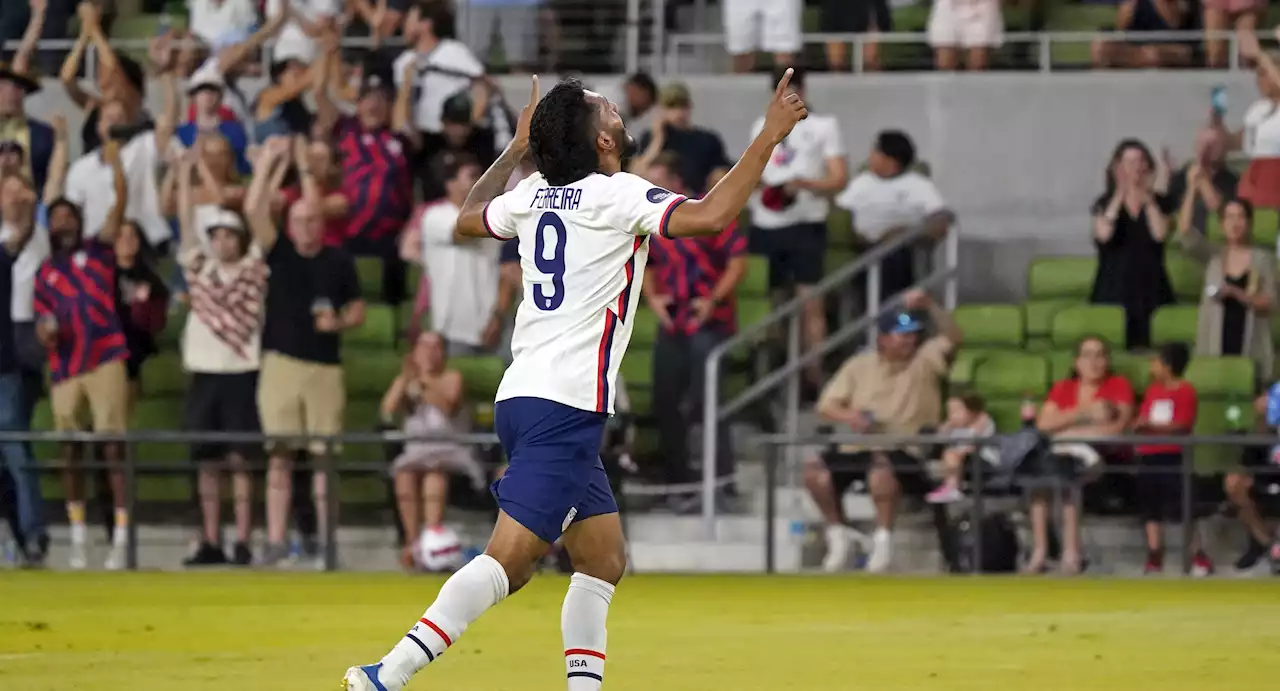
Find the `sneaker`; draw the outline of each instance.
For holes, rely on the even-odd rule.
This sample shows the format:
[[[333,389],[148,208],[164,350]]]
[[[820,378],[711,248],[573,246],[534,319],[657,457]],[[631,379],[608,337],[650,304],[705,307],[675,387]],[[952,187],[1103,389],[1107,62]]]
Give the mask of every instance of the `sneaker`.
[[[243,542],[236,542],[233,548],[233,555],[230,564],[237,566],[248,566],[252,564],[253,560],[252,553],[247,544]]]
[[[125,570],[127,563],[126,544],[122,542],[114,542],[104,563],[104,568],[109,571],[114,571]]]
[[[226,564],[227,562],[226,556],[222,549],[212,544],[206,542],[202,542],[195,552],[183,562],[183,566],[187,567],[221,565]]]
[[[344,676],[342,684],[343,691],[395,691],[394,689],[390,689],[379,681],[378,676],[382,663],[349,668]]]
[[[1267,554],[1267,547],[1251,537],[1245,552],[1240,557],[1235,564],[1236,569],[1242,571],[1247,571],[1253,569]]]
[[[260,562],[261,566],[277,566],[287,561],[290,555],[290,551],[288,545],[278,544],[268,544],[264,549]]]
[[[883,573],[888,570],[892,559],[892,535],[888,530],[878,529],[873,533],[871,554],[867,562],[866,570],[870,573]]]
[[[959,502],[965,500],[965,495],[959,488],[947,485],[943,485],[935,489],[926,496],[927,503],[937,505],[949,504]]]
[[[88,563],[87,558],[86,547],[83,542],[72,542],[70,546],[70,552],[68,560],[68,567],[72,570],[83,570],[87,568]]]
[[[827,551],[821,567],[825,572],[834,573],[845,569],[848,564],[850,541],[847,531],[843,525],[831,525],[826,528],[826,543]]]
[[[1203,552],[1197,552],[1193,558],[1190,573],[1191,576],[1201,578],[1212,575],[1214,571],[1214,565],[1210,558]]]
[[[1163,555],[1150,551],[1143,570],[1144,575],[1153,575],[1163,573]]]

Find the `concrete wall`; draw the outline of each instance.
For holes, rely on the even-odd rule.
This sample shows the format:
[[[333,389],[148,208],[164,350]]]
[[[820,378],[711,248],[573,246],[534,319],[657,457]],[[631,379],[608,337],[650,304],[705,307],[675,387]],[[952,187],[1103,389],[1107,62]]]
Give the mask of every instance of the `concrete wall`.
[[[1226,85],[1230,104],[1228,119],[1234,127],[1245,107],[1257,97],[1250,73],[1192,72],[942,75],[812,75],[806,95],[812,109],[839,114],[851,161],[861,161],[876,132],[889,127],[905,130],[915,138],[921,157],[929,161],[942,192],[957,211],[963,227],[961,298],[969,300],[1019,299],[1023,291],[1026,263],[1038,253],[1091,253],[1086,213],[1093,199],[1100,194],[1105,163],[1116,141],[1126,137],[1140,137],[1154,149],[1168,146],[1177,158],[1190,155],[1195,131],[1207,117],[1211,87]],[[767,76],[688,76],[695,99],[695,120],[722,133],[731,153],[745,148],[750,127],[771,92]],[[29,101],[30,111],[40,117],[54,111],[70,114],[73,128],[79,128],[79,116],[54,82]],[[512,104],[527,102],[527,78],[514,77],[501,80]],[[590,86],[617,100],[621,95],[621,77],[589,78]],[[158,88],[154,88],[152,102],[158,107]]]

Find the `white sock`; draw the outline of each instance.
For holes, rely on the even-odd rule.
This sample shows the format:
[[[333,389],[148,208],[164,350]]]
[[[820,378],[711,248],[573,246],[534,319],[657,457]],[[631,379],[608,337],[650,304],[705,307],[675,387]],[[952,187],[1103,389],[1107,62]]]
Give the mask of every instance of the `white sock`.
[[[580,573],[573,573],[562,608],[562,632],[565,655],[568,691],[598,691],[602,685],[607,637],[606,624],[608,611],[615,587],[608,582]]]
[[[444,653],[480,615],[510,594],[508,577],[499,562],[487,554],[481,554],[452,575],[441,588],[436,599],[410,631],[382,660],[379,681],[391,691],[396,691],[404,686],[412,676]]]
[[[887,528],[881,527],[877,527],[873,534],[873,541],[876,543],[891,543],[891,531]]]
[[[825,538],[829,546],[839,544],[840,542],[848,540],[846,527],[841,523],[835,524],[828,524],[825,529]]]

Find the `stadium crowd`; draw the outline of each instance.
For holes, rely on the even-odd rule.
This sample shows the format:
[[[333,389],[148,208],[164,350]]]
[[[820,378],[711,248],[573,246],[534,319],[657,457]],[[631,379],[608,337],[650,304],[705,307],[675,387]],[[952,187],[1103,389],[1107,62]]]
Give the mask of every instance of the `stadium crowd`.
[[[521,274],[518,242],[468,241],[453,232],[461,204],[479,176],[511,138],[515,115],[485,71],[491,30],[458,37],[450,3],[268,3],[263,23],[254,7],[231,0],[192,0],[191,37],[173,31],[152,40],[145,65],[111,48],[101,7],[77,5],[78,35],[57,74],[69,98],[86,114],[74,143],[63,119],[45,123],[24,114],[24,97],[48,87],[33,76],[37,39],[65,30],[68,8],[51,0],[29,0],[21,49],[0,68],[0,429],[30,430],[38,400],[46,394],[57,430],[120,433],[132,427],[146,362],[161,352],[168,318],[183,318],[180,358],[188,375],[184,428],[327,437],[345,427],[344,335],[364,328],[370,302],[412,305],[395,338],[407,346],[378,408],[383,425],[410,433],[463,432],[478,424],[457,359],[489,353],[507,357]],[[901,497],[911,495],[939,506],[964,500],[966,462],[993,457],[962,438],[987,436],[997,427],[981,395],[946,383],[965,330],[925,293],[909,289],[918,281],[923,257],[955,226],[954,214],[916,156],[910,135],[895,130],[878,134],[862,167],[851,167],[837,115],[814,111],[778,149],[750,206],[751,227],[727,229],[716,238],[651,241],[643,294],[659,329],[653,343],[652,420],[659,440],[655,463],[640,469],[647,477],[679,487],[694,480],[690,420],[700,420],[706,353],[734,334],[748,254],[766,258],[769,292],[803,297],[824,277],[830,216],[838,209],[850,215],[860,250],[896,240],[913,228],[927,229],[917,246],[908,246],[885,258],[880,295],[906,293],[904,310],[881,316],[877,340],[832,371],[820,362],[804,373],[807,398],[838,431],[913,433],[932,429],[957,438],[947,449],[841,447],[807,459],[805,483],[827,524],[825,568],[839,571],[849,563],[850,538],[839,497],[861,480],[876,512],[868,569],[887,570],[892,562],[892,529]],[[1241,34],[1241,52],[1257,62],[1260,99],[1245,115],[1243,130],[1233,133],[1216,110],[1197,137],[1196,156],[1178,170],[1137,140],[1121,142],[1106,168],[1106,188],[1093,206],[1093,237],[1099,254],[1091,301],[1126,313],[1121,345],[1156,346],[1145,393],[1111,368],[1110,347],[1120,345],[1089,336],[1043,401],[1023,400],[1023,423],[1047,436],[1190,433],[1196,422],[1196,388],[1183,377],[1194,355],[1250,357],[1265,411],[1274,351],[1269,318],[1275,300],[1275,252],[1249,240],[1256,210],[1280,207],[1280,130],[1274,127],[1280,72],[1251,34]],[[193,444],[202,525],[190,564],[278,564],[288,559],[291,515],[304,535],[304,556],[333,517],[324,474],[308,461],[331,451],[323,443]],[[714,186],[733,161],[718,133],[694,124],[694,94],[678,81],[659,86],[644,73],[627,80],[622,110],[639,143],[629,169],[658,187],[696,197]],[[43,562],[49,542],[35,464],[57,460],[63,468],[71,568],[86,568],[88,543],[85,474],[76,466],[96,452],[107,466],[105,501],[110,505],[108,569],[124,567],[127,513],[121,443],[62,444],[57,459],[35,459],[31,444],[1,444],[12,503],[13,532],[33,565]],[[441,529],[448,501],[449,475],[462,475],[478,491],[501,469],[456,442],[410,442],[389,456],[390,495],[409,563],[421,532]],[[1176,299],[1165,271],[1165,244],[1173,240],[1207,265],[1205,285],[1191,347],[1152,339],[1152,316]],[[980,49],[999,37],[999,6],[936,2],[930,31],[941,68],[954,65],[957,46],[972,69],[986,64]],[[1069,573],[1088,566],[1081,550],[1077,506],[1067,503],[1059,520],[1065,529],[1060,546],[1050,536],[1050,489],[1029,493],[1033,540],[1025,569],[1047,570],[1053,551]],[[537,66],[539,48],[519,42],[539,4],[471,2],[501,34],[508,65]],[[1163,554],[1159,524],[1177,516],[1179,486],[1156,474],[1133,490],[1148,524],[1149,570],[1159,571]],[[1250,543],[1236,566],[1247,569],[1265,556],[1273,535],[1251,496],[1252,473],[1229,472],[1224,492],[1248,528]],[[1065,443],[1052,449],[1088,470],[1102,463],[1179,464],[1179,450],[1156,444],[1128,450]],[[725,2],[726,13],[756,12],[778,33],[799,3]],[[804,348],[816,348],[828,335],[828,305],[812,299],[802,317]],[[339,50],[339,36],[400,34],[407,48],[379,46],[354,56]],[[1168,20],[1166,2],[1138,0],[1120,7],[1125,22]],[[734,495],[734,454],[726,430],[715,460],[725,500]],[[265,539],[253,550],[255,468],[265,468]],[[239,86],[271,44],[267,86],[250,99]],[[792,37],[766,34],[760,45],[733,38],[729,47],[791,54]],[[222,544],[223,475],[230,475],[234,508],[234,543]],[[365,294],[355,258],[381,264],[378,296]],[[83,55],[91,45],[99,67],[93,86],[80,79]],[[1204,8],[1205,26],[1252,11]],[[147,85],[164,91],[161,112],[147,112]],[[685,513],[699,508],[693,496],[675,496],[667,507]],[[1239,177],[1226,164],[1228,152],[1252,157]],[[1269,448],[1250,452],[1253,467],[1270,464]],[[624,437],[619,466],[634,470]],[[1214,567],[1202,551],[1194,568],[1206,573]],[[10,2],[0,26],[13,35]],[[925,461],[940,460],[937,475],[924,473]]]

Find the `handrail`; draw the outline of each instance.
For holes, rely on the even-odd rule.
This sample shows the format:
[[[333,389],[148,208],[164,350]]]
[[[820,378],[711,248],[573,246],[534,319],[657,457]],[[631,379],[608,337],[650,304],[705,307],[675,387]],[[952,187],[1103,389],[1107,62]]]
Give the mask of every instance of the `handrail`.
[[[1280,437],[1270,434],[1144,435],[1130,433],[1114,435],[1072,435],[1057,437],[1047,437],[1050,444],[1081,444],[1140,445],[1154,444],[1187,447],[1202,445],[1241,446],[1275,446],[1280,444]],[[830,444],[839,445],[856,445],[870,447],[888,447],[914,445],[946,445],[955,443],[957,438],[938,434],[859,434],[847,433],[796,435],[781,433],[751,435],[753,442],[771,445],[790,445],[809,446]],[[978,446],[996,444],[1011,435],[1006,433],[980,437],[965,438],[965,443]]]
[[[1051,48],[1054,43],[1083,43],[1101,39],[1109,41],[1173,41],[1196,42],[1217,40],[1229,42],[1229,70],[1240,69],[1237,32],[1228,30],[1180,31],[1144,32],[1122,31],[1026,31],[1005,33],[1002,37],[1004,44],[1038,44],[1038,69],[1043,72],[1052,71]],[[853,45],[853,73],[864,72],[861,48],[865,44],[928,44],[928,33],[919,32],[857,33],[847,32],[806,32],[802,34],[803,44],[844,42]],[[726,38],[723,32],[689,32],[670,35],[660,63],[661,72],[674,72],[682,48],[686,46],[724,46]],[[1260,31],[1255,33],[1261,39],[1271,39],[1272,32]]]
[[[709,538],[714,538],[716,470],[719,425],[722,419],[757,399],[789,377],[791,381],[787,394],[788,428],[794,431],[799,407],[799,370],[812,361],[849,340],[858,332],[873,324],[882,307],[879,294],[879,266],[884,259],[895,252],[912,246],[927,234],[926,227],[922,224],[876,247],[821,281],[802,296],[792,298],[763,319],[716,346],[708,353],[704,373],[702,458],[703,468],[703,517]],[[719,393],[721,362],[728,351],[747,343],[756,335],[789,318],[787,362],[781,369],[767,375],[725,406],[730,412],[720,414]],[[802,355],[800,351],[800,312],[808,301],[822,299],[863,272],[866,272],[868,287],[868,310],[863,318],[838,330],[812,351]],[[937,283],[954,280],[959,228],[954,223],[947,233],[947,268],[935,272],[922,283],[930,287]],[[947,293],[948,308],[955,300],[954,284],[950,283]],[[895,306],[902,296],[898,296],[887,303]]]

